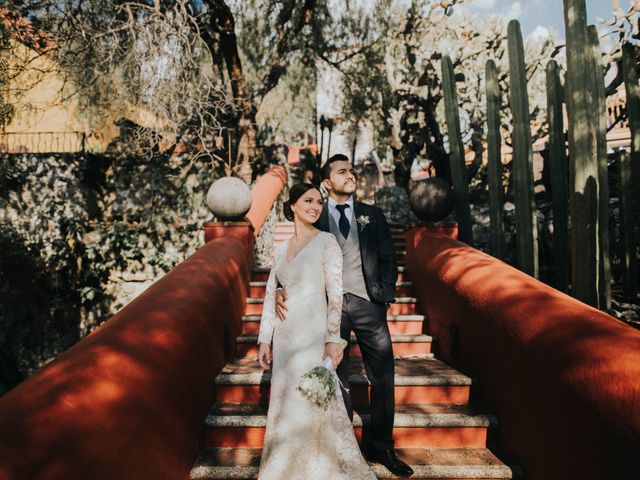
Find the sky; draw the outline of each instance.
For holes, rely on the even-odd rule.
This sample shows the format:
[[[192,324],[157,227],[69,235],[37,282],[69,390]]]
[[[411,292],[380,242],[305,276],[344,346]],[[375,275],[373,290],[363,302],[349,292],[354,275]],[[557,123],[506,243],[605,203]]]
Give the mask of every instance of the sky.
[[[550,30],[555,31],[558,39],[564,39],[564,27],[563,0],[468,0],[464,8],[471,12],[481,15],[502,15],[509,19],[516,19],[520,21],[524,37],[533,36],[546,36]],[[586,0],[588,19],[589,24],[598,24],[597,17],[607,19],[611,17],[611,0]],[[628,5],[628,0],[619,0],[620,7],[626,9]]]

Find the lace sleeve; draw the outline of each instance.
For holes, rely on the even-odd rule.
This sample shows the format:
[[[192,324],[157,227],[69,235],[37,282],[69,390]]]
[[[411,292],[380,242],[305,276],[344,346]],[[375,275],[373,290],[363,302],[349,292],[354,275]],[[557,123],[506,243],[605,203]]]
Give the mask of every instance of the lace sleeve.
[[[264,343],[271,344],[271,342],[277,319],[275,308],[275,292],[277,285],[277,281],[275,273],[276,255],[274,254],[272,265],[268,279],[265,294],[259,332],[258,343]]]
[[[340,327],[342,310],[343,290],[342,272],[343,264],[343,254],[334,236],[330,234],[324,245],[323,254],[323,266],[325,285],[328,299],[327,322],[327,332],[325,338],[325,342],[339,343],[341,338],[340,333]]]

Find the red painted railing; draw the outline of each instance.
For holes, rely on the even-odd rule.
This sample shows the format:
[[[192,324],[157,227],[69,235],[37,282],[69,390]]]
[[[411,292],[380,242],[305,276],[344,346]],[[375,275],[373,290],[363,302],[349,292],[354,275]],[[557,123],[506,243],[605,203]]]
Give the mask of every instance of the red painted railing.
[[[407,234],[407,261],[409,278],[414,281],[418,298],[427,319],[430,331],[438,338],[437,355],[478,379],[476,394],[498,417],[498,433],[501,446],[524,468],[527,478],[544,480],[589,479],[640,479],[640,332],[548,286],[497,260],[447,236],[413,231]]]
[[[206,414],[213,401],[213,380],[233,351],[245,306],[251,265],[252,228],[247,222],[243,228],[235,224],[233,233],[212,239],[196,253],[157,282],[97,330],[59,356],[45,368],[0,398],[0,480],[6,480],[149,480],[186,479],[198,453]],[[272,189],[263,189],[261,196],[254,195],[253,203],[278,197]],[[258,214],[253,221],[263,224]]]
[[[286,170],[280,166],[273,167],[257,182],[252,191],[252,205],[246,217],[253,226],[255,236],[257,237],[273,205],[284,186],[287,178]]]

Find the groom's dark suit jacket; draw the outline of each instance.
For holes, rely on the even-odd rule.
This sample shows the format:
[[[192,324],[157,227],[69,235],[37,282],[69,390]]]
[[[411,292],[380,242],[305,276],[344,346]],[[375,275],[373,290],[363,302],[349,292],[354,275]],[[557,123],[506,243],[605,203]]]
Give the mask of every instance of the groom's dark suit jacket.
[[[382,210],[376,207],[359,202],[354,200],[354,217],[351,221],[356,221],[362,217],[368,217],[369,223],[365,225],[359,222],[357,226],[359,240],[362,265],[367,291],[371,300],[378,303],[391,303],[395,301],[395,297],[397,274],[397,267],[394,244]],[[323,231],[330,232],[328,203],[324,203],[320,217],[314,226]]]

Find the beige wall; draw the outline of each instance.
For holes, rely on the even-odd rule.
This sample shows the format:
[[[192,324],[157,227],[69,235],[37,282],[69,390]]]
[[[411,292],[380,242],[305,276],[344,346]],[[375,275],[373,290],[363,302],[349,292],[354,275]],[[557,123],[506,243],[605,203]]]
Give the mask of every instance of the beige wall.
[[[8,101],[15,107],[15,113],[11,121],[0,134],[0,151],[21,152],[73,152],[82,150],[83,146],[87,150],[97,152],[104,151],[111,140],[120,133],[114,121],[123,117],[145,127],[155,127],[161,130],[168,122],[162,121],[146,111],[133,105],[127,105],[121,109],[113,109],[101,111],[98,117],[82,111],[79,106],[77,96],[64,97],[72,91],[72,87],[64,84],[64,78],[53,59],[45,54],[41,54],[14,40],[12,44],[13,49],[9,58],[10,77],[16,75],[8,87]],[[19,69],[19,65],[28,65],[28,68]]]
[[[8,86],[6,94],[8,102],[14,106],[15,112],[11,122],[5,128],[0,139],[3,149],[11,151],[76,151],[81,149],[82,133],[85,129],[79,118],[76,103],[72,100],[63,102],[61,91],[63,87],[62,77],[56,72],[56,63],[45,54],[40,54],[20,43],[11,41],[12,50],[9,59],[9,67],[10,77],[15,76]],[[27,68],[20,67],[27,64]]]

